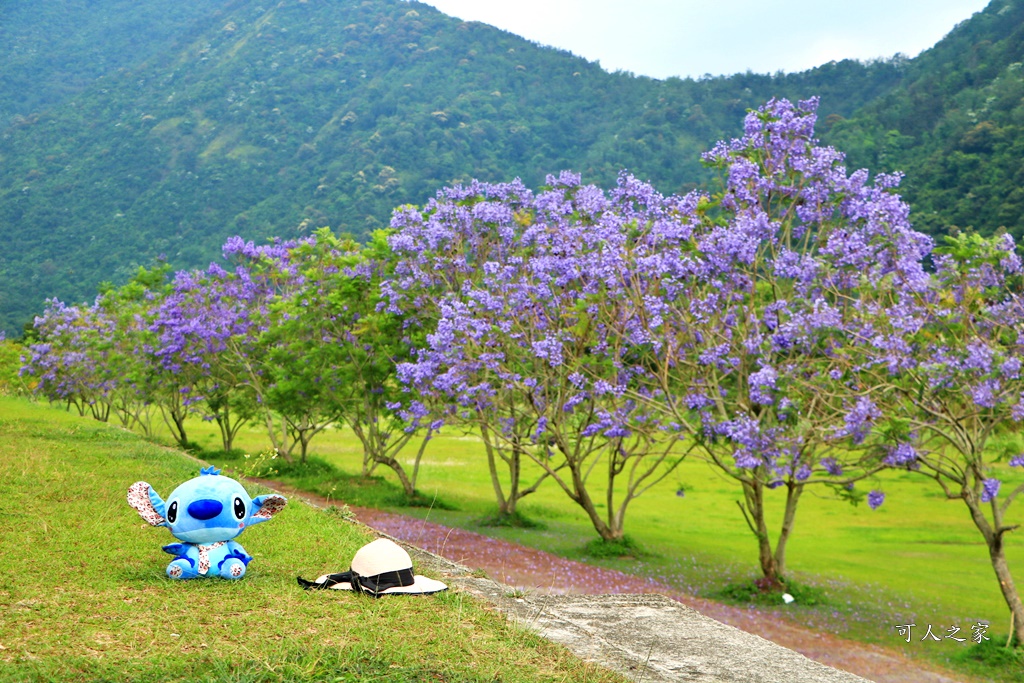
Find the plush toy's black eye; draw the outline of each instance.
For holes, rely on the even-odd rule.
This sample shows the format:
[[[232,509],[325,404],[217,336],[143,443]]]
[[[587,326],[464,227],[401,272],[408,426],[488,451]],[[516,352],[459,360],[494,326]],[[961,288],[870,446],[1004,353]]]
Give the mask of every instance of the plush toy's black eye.
[[[173,524],[176,520],[178,508],[178,502],[174,500],[170,505],[167,510],[167,521]]]
[[[244,503],[240,497],[235,497],[234,499],[233,508],[234,514],[237,519],[242,520],[246,515],[246,511]]]

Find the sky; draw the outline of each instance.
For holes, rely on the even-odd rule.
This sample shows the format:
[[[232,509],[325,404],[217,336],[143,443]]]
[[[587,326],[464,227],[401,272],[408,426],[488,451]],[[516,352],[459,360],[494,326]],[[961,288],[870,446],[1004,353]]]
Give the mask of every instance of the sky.
[[[490,24],[541,44],[564,49],[592,61],[598,61],[607,71],[626,71],[661,79],[674,76],[726,75],[750,70],[756,73],[799,72],[834,60],[888,58],[900,52],[911,58],[936,43],[958,23],[984,8],[990,0],[421,0],[447,14]]]

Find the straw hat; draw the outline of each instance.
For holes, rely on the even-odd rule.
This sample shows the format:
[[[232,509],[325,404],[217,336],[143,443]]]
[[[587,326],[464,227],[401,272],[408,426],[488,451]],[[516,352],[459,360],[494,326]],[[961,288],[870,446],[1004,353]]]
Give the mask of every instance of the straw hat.
[[[380,538],[359,549],[353,558],[350,571],[320,576],[312,582],[297,577],[298,584],[307,590],[316,589],[352,590],[378,597],[385,594],[428,594],[442,591],[447,588],[446,584],[420,575],[413,575],[411,558],[407,552],[397,544],[385,538]]]

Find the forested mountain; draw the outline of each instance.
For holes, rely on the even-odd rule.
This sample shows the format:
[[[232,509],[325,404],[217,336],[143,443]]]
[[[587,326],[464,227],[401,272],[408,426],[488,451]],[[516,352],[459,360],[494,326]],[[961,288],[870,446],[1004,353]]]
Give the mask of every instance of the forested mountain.
[[[135,0],[64,0],[60,2],[6,2],[0,5],[0,98],[0,122],[13,124],[16,116],[28,116],[54,106],[85,90],[98,79],[121,68],[135,68],[148,59],[178,50],[189,40],[193,22],[210,14],[211,4],[206,0],[165,0],[142,2]]]
[[[961,24],[934,47],[904,65],[900,85],[861,108],[851,120],[837,121],[822,138],[847,152],[850,165],[868,167],[874,170],[901,170],[906,173],[903,194],[913,204],[915,228],[935,234],[954,227],[972,228],[987,234],[1003,225],[1020,240],[1024,233],[1024,2],[995,0],[984,10]]]
[[[603,71],[600,66],[485,25],[448,17],[424,4],[394,0],[282,0],[272,4],[249,0],[10,0],[0,5],[0,250],[0,328],[16,335],[49,295],[73,302],[90,298],[100,280],[121,281],[138,266],[162,255],[177,269],[215,260],[226,237],[293,237],[324,225],[362,237],[387,223],[392,207],[423,202],[444,185],[474,177],[494,182],[520,177],[533,187],[564,168],[580,171],[585,181],[609,184],[625,168],[670,193],[708,182],[698,155],[717,140],[738,133],[745,111],[772,97],[822,96],[820,135],[852,153],[851,161],[874,169],[902,168],[908,172],[907,195],[928,208],[928,228],[969,224],[957,217],[951,199],[966,186],[983,204],[997,184],[982,177],[992,156],[1005,158],[1003,177],[1012,178],[1020,79],[1022,0],[997,0],[921,57],[865,63],[845,61],[797,74],[659,80]],[[989,220],[966,206],[978,229],[1016,228],[1021,216],[1006,202]]]

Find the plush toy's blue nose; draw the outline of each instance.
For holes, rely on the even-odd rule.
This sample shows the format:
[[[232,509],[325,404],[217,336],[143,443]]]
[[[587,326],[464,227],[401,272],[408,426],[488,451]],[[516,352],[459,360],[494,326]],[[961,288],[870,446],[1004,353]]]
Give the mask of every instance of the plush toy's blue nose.
[[[194,501],[188,505],[187,511],[190,516],[196,519],[203,520],[207,520],[217,516],[222,511],[223,507],[222,503],[216,500],[204,499]]]

